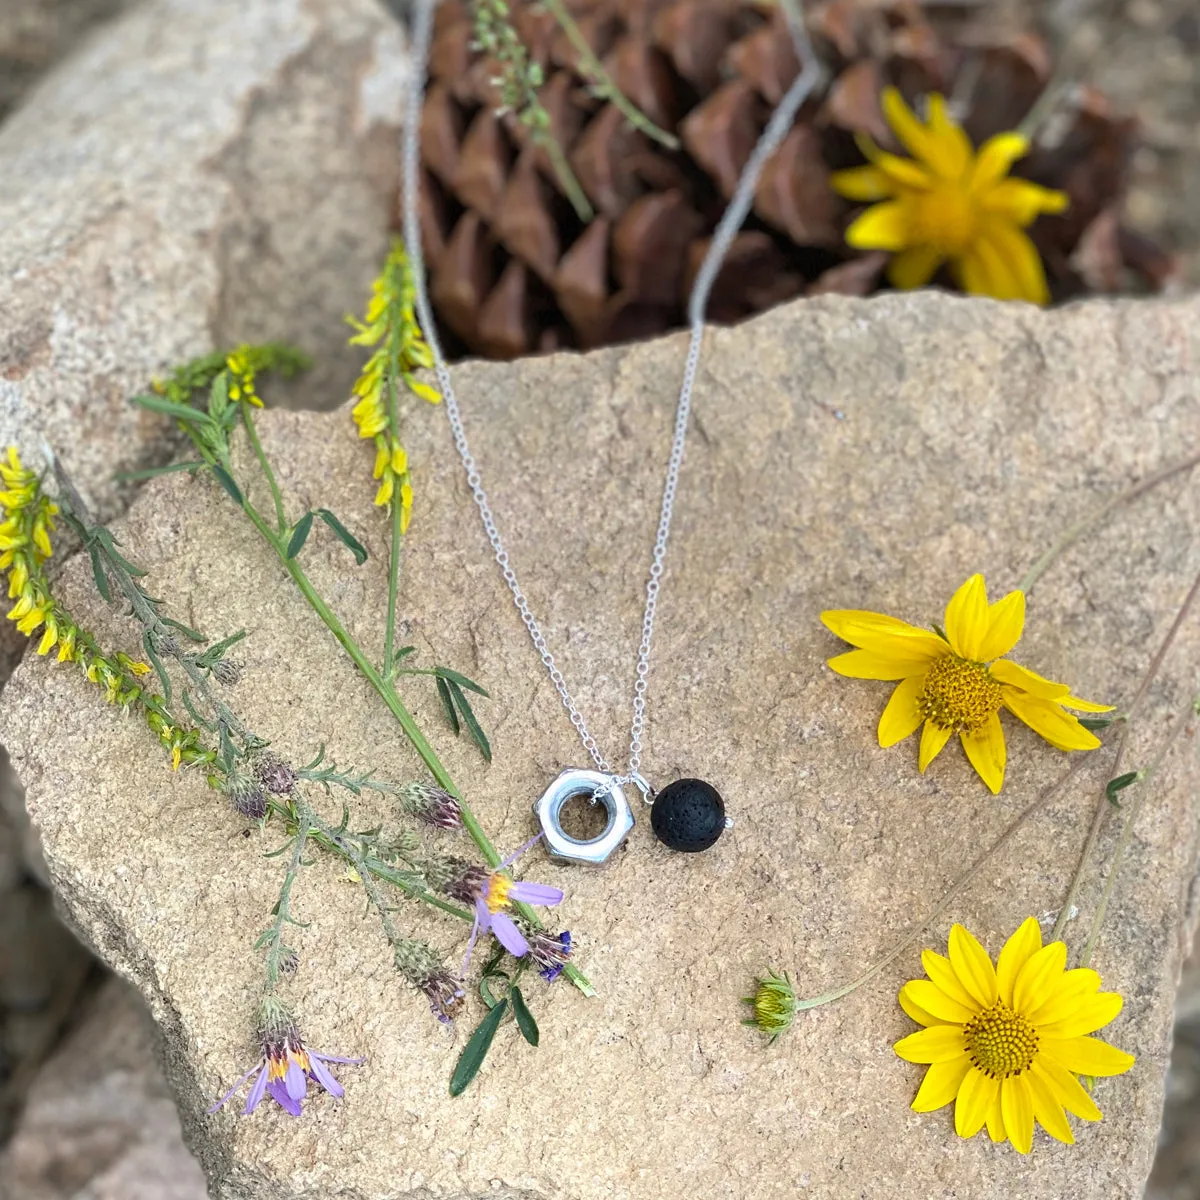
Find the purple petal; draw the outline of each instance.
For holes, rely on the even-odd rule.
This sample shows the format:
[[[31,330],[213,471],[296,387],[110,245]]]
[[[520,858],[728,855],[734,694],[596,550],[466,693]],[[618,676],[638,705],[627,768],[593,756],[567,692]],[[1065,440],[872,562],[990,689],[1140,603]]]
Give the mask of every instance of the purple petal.
[[[509,897],[517,901],[547,906],[553,906],[561,903],[564,897],[563,890],[547,885],[529,882],[517,882],[511,885],[508,893]]]
[[[339,1098],[344,1095],[344,1089],[332,1075],[319,1057],[309,1053],[310,1071],[318,1083],[332,1096]]]
[[[516,957],[524,956],[529,950],[528,942],[510,917],[506,913],[499,912],[492,915],[492,932],[504,947],[508,951]]]
[[[253,1112],[261,1100],[269,1078],[269,1068],[263,1063],[252,1087],[243,1110],[243,1114],[247,1115]]]
[[[206,1111],[206,1115],[212,1114],[222,1107],[255,1071],[261,1069],[263,1065],[261,1061],[251,1068],[217,1101]]]
[[[298,1117],[302,1114],[302,1107],[300,1101],[289,1096],[282,1080],[272,1079],[267,1085],[267,1090],[280,1106],[291,1115]]]
[[[502,861],[499,869],[504,869],[511,865],[514,861],[531,848],[544,836],[539,832]]]
[[[297,1060],[289,1056],[288,1065],[284,1081],[287,1094],[293,1099],[298,1101],[304,1099],[307,1093],[307,1081],[305,1072]]]
[[[482,924],[485,929],[490,923],[490,914],[486,906],[481,900],[477,900],[475,908],[476,913],[462,967],[460,971],[460,977],[465,977]],[[484,915],[485,925],[480,916],[481,910]]]

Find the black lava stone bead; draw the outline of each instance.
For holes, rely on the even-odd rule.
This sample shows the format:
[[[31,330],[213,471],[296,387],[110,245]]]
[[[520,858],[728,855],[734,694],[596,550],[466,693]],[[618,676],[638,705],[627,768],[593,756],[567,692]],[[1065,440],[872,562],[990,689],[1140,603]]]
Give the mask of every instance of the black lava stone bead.
[[[726,827],[724,802],[716,789],[706,782],[696,779],[681,779],[670,784],[658,793],[651,808],[651,822],[653,831],[658,840],[673,850],[690,853],[703,851],[714,845]]]

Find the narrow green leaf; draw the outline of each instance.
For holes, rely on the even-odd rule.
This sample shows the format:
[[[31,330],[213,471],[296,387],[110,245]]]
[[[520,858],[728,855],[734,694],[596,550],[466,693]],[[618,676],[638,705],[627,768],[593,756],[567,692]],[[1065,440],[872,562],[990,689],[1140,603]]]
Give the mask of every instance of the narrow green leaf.
[[[227,370],[221,370],[214,378],[210,387],[209,396],[209,413],[218,420],[222,418],[228,405],[228,385],[229,379]]]
[[[244,629],[229,636],[210,647],[195,659],[196,665],[205,668],[210,667],[220,660],[228,649],[245,638],[248,634]]]
[[[295,558],[305,544],[311,530],[314,515],[312,511],[308,511],[295,525],[286,550],[286,557],[290,560]]]
[[[1084,728],[1092,732],[1098,732],[1107,728],[1113,723],[1116,718],[1112,717],[1098,717],[1094,718],[1080,717],[1079,722]]]
[[[154,648],[149,629],[143,631],[143,647],[155,670],[162,686],[164,703],[169,705],[172,697],[172,685],[164,666]]]
[[[207,642],[206,636],[190,627],[172,618],[163,616],[165,617],[160,617],[160,622],[177,630],[182,633],[191,640],[199,643]]]
[[[490,698],[489,694],[484,688],[465,676],[447,667],[438,666],[433,669],[434,675],[453,682],[463,688],[485,697]]]
[[[504,998],[495,996],[491,989],[491,980],[496,979],[502,979],[507,983],[510,979],[504,971],[495,970],[482,976],[479,985],[479,990],[481,997],[489,1009],[494,1008]]]
[[[393,666],[398,663],[404,658],[416,652],[416,647],[412,645],[407,645],[395,651],[393,659]]]
[[[534,1047],[538,1046],[540,1036],[538,1026],[524,999],[519,987],[515,984],[509,988],[509,997],[512,1003],[515,1020],[519,1030],[527,1042]]]
[[[201,461],[187,461],[134,471],[117,473],[113,476],[114,482],[132,482],[145,480],[162,475],[186,470],[194,472],[204,468],[206,464]]]
[[[239,507],[244,507],[244,498],[237,484],[227,472],[218,464],[214,464],[211,469],[217,480]]]
[[[101,562],[99,552],[94,544],[88,547],[95,582],[97,589],[105,601],[111,603],[112,595],[108,579]]]
[[[489,741],[475,715],[465,694],[456,682],[443,680],[439,676],[438,681],[439,686],[444,684],[450,691],[452,697],[458,708],[468,732],[487,762],[492,762],[492,752]]]
[[[450,1081],[450,1096],[458,1096],[469,1086],[482,1066],[501,1020],[507,1008],[507,999],[503,999],[487,1014],[471,1035],[457,1062]]]
[[[1106,795],[1109,801],[1119,806],[1116,796],[1118,792],[1137,782],[1141,777],[1141,771],[1130,771],[1112,779],[1106,784]]]
[[[451,694],[449,686],[446,681],[438,677],[436,683],[439,697],[442,703],[445,714],[455,735],[460,733],[460,723]]]
[[[354,555],[357,565],[362,565],[368,557],[368,553],[365,547],[346,528],[330,510],[323,508],[318,510],[318,514],[325,522],[342,543],[348,547]]]
[[[216,731],[217,726],[205,718],[196,708],[193,703],[188,690],[185,688],[182,693],[182,699],[185,706],[195,721],[201,726],[211,732]]]
[[[143,408],[199,425],[210,426],[214,424],[208,414],[190,405],[182,404],[155,394],[146,394],[133,397],[133,402]]]

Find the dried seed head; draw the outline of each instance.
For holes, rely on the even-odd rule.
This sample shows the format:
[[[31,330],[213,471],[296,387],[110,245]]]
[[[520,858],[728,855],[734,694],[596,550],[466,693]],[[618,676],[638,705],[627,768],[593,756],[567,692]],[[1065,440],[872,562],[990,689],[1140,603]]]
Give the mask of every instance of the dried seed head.
[[[211,672],[218,682],[225,686],[232,686],[236,684],[241,674],[241,669],[237,664],[225,659],[220,659],[211,667]]]
[[[462,829],[462,816],[460,804],[449,792],[436,785],[414,782],[406,785],[397,792],[403,811],[427,824],[444,829]]]
[[[253,780],[244,775],[232,775],[227,779],[224,789],[234,809],[246,818],[256,821],[260,820],[266,815],[268,804],[263,788]]]
[[[295,771],[286,763],[272,755],[264,755],[255,762],[254,773],[257,780],[267,791],[275,795],[290,795],[294,789],[297,778]]]
[[[483,894],[492,873],[487,868],[458,859],[445,859],[444,877],[440,882],[440,890],[448,896],[470,906]],[[429,870],[425,875],[429,879]],[[434,880],[430,879],[431,886]]]
[[[282,974],[289,975],[293,974],[297,971],[299,963],[299,957],[296,951],[288,947],[284,947],[280,953],[277,964],[277,970]]]

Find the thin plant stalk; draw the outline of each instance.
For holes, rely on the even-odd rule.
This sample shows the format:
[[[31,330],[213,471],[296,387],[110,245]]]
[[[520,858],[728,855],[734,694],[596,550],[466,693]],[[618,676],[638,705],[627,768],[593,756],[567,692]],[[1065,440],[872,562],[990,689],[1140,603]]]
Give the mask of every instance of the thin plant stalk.
[[[934,906],[907,934],[861,975],[848,983],[814,997],[805,999],[797,998],[795,1004],[796,1010],[805,1010],[825,1005],[840,999],[872,980],[915,943],[925,930],[944,913],[965,887],[969,885],[994,855],[1006,846],[1027,823],[1078,773],[1095,758],[1080,756],[1061,777],[1043,790],[1006,828],[976,861],[954,881]]]

